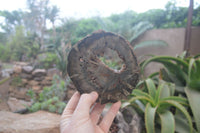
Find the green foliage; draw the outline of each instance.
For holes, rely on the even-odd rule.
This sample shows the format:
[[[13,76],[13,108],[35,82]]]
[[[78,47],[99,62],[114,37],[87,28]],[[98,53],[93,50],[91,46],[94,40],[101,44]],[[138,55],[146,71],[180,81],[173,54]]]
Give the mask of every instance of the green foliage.
[[[101,27],[99,23],[94,19],[90,18],[91,19],[83,19],[79,21],[76,28],[75,29],[74,35],[73,39],[71,43],[73,45],[83,38],[84,37],[99,29],[101,29]]]
[[[47,69],[52,68],[58,65],[59,62],[56,54],[51,52],[47,52],[46,54],[45,52],[45,58],[44,58],[39,59],[38,63],[39,61],[39,66],[38,67]]]
[[[162,79],[168,82],[174,83],[176,86],[176,94],[178,95],[187,96],[189,103],[189,107],[191,108],[193,115],[193,119],[195,120],[195,124],[199,133],[200,129],[200,110],[198,106],[200,99],[199,100],[200,94],[200,60],[199,56],[187,57],[185,57],[186,53],[184,52],[183,54],[177,57],[163,56],[155,56],[149,59],[142,63],[141,68],[141,70],[143,73],[145,66],[151,62],[157,62],[163,64],[164,68],[160,70],[159,77]]]
[[[10,84],[12,86],[21,86],[22,84],[22,80],[20,76],[14,76],[11,81]]]
[[[24,27],[22,26],[17,26],[15,30],[15,34],[11,36],[9,41],[5,44],[4,45],[0,44],[0,52],[1,50],[3,54],[2,55],[0,58],[1,60],[6,61],[25,61],[28,59],[26,58],[31,58],[37,55],[38,51],[39,51],[39,47],[38,47],[37,43],[35,43],[34,39],[31,38],[32,35],[28,33],[26,33]]]
[[[110,68],[114,70],[120,70],[122,66],[122,64],[120,64],[117,62],[113,60],[106,59],[105,57],[100,57],[99,59],[106,65]]]
[[[62,100],[64,99],[65,95],[66,88],[65,84],[66,83],[57,76],[54,76],[54,78],[52,82],[52,86],[48,87],[44,87],[42,92],[37,96],[35,92],[33,90],[29,90],[27,94],[28,95],[30,96],[33,102],[32,106],[28,108],[30,112],[34,112],[40,110],[46,110],[52,112],[59,113],[61,114],[66,105]]]
[[[130,105],[135,107],[140,108],[141,111],[143,111],[145,118],[145,125],[147,133],[155,133],[155,129],[159,129],[159,125],[161,125],[161,133],[172,133],[176,131],[175,126],[175,116],[171,110],[173,106],[177,110],[181,111],[188,123],[189,127],[190,130],[188,132],[192,133],[193,131],[192,120],[185,106],[187,107],[188,103],[187,99],[179,96],[174,96],[175,88],[173,84],[165,82],[160,80],[158,85],[154,83],[152,79],[147,79],[143,82],[144,84],[142,90],[138,89],[133,90],[131,97],[125,105]],[[136,101],[139,100],[140,102]]]

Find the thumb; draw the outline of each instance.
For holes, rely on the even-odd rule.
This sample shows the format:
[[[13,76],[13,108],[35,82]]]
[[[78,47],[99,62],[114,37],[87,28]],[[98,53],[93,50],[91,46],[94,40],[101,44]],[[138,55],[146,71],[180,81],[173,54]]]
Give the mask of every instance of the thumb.
[[[98,97],[98,93],[96,92],[92,92],[88,94],[82,94],[80,98],[79,102],[75,111],[75,115],[76,113],[81,114],[79,113],[84,114],[88,114],[89,116],[90,109],[93,104],[94,104]]]

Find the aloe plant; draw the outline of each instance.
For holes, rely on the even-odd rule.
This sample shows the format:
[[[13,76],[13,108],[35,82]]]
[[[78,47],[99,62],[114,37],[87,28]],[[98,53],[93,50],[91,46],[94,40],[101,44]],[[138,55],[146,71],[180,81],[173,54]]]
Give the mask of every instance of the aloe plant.
[[[156,129],[156,124],[160,124],[161,126],[161,133],[173,133],[177,131],[175,125],[175,118],[174,114],[169,110],[172,106],[179,110],[184,114],[186,119],[187,119],[189,127],[189,131],[188,132],[192,133],[193,131],[192,120],[189,114],[185,108],[184,106],[188,106],[188,102],[186,98],[181,97],[177,96],[174,96],[175,88],[173,84],[162,81],[159,81],[159,83],[157,87],[156,86],[152,79],[148,79],[144,81],[146,92],[139,89],[134,89],[132,93],[132,97],[129,101],[124,104],[125,106],[129,105],[133,106],[137,106],[144,112],[145,120],[145,125],[147,133],[155,133]],[[146,107],[144,108],[140,108],[144,106]],[[142,104],[143,106],[140,105]]]
[[[200,103],[200,60],[199,56],[189,57],[185,58],[185,53],[181,54],[183,55],[177,57],[163,56],[155,56],[149,59],[142,63],[141,68],[141,70],[143,73],[145,66],[151,62],[156,62],[160,63],[164,65],[164,68],[160,70],[159,77],[166,81],[170,82],[175,83],[177,93],[181,93],[186,95],[188,99],[190,107],[192,111],[195,122],[196,128],[197,128],[197,132],[200,132],[200,109],[198,104]]]

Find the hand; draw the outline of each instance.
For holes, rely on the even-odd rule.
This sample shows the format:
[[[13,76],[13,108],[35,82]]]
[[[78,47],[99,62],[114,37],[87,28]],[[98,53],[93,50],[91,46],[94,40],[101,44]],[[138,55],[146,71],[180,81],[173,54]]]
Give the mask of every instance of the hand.
[[[94,102],[97,100],[98,96],[99,95],[95,92],[91,92],[90,94],[84,94],[80,95],[77,91],[71,98],[66,107],[61,117],[61,121],[60,125],[61,133],[106,133],[108,132],[113,120],[117,113],[121,105],[120,101],[112,105],[107,113],[103,118],[99,124],[99,118],[105,106]]]

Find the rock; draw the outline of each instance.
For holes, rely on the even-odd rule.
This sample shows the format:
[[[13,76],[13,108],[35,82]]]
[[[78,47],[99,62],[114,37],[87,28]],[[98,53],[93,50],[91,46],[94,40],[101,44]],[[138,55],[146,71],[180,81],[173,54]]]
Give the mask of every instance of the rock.
[[[26,79],[22,79],[22,84],[24,85],[28,84],[28,80]]]
[[[47,76],[46,75],[45,80],[50,81],[54,80],[53,79],[53,76]]]
[[[47,76],[52,77],[55,75],[59,75],[60,77],[60,71],[59,70],[55,68],[50,68],[52,69],[48,69],[47,72]]]
[[[59,129],[60,115],[55,114],[46,112],[44,111],[40,111],[30,114],[23,115],[10,112],[2,111],[0,111],[0,133],[58,133],[60,132]]]
[[[13,69],[5,69],[1,71],[1,72],[2,77],[10,77],[11,75],[12,73],[13,75]]]
[[[35,85],[37,86],[32,86],[33,91],[37,92],[41,90],[43,88],[41,86]]]
[[[12,97],[14,97],[18,99],[21,99],[29,101],[30,99],[29,95],[28,97],[27,94],[27,90],[30,88],[20,88],[10,87],[9,90],[9,95]]]
[[[33,69],[33,67],[31,66],[24,66],[23,68],[22,66],[22,71],[29,74],[30,73],[32,73]]]
[[[32,75],[31,74],[21,73],[20,76],[21,78],[30,80],[33,79]]]
[[[35,86],[39,84],[40,83],[34,80],[32,80],[27,83],[31,86]]]
[[[37,69],[33,71],[32,74],[34,77],[38,77],[46,75],[47,73],[45,69]]]
[[[37,81],[41,81],[46,78],[43,76],[39,76],[41,77],[36,77],[33,79]]]
[[[23,66],[21,67],[26,66],[30,64],[26,62],[14,62],[15,65],[21,66]]]
[[[22,67],[20,66],[14,66],[13,69],[14,73],[17,73],[18,74],[22,72]]]
[[[42,85],[47,86],[51,86],[52,84],[53,83],[49,80],[43,80],[41,83]]]
[[[8,102],[7,100],[7,104],[8,104],[10,109],[12,112],[16,112],[20,110],[23,110],[27,108],[27,106],[31,106],[31,102],[26,101],[17,99],[13,97],[9,97]]]

